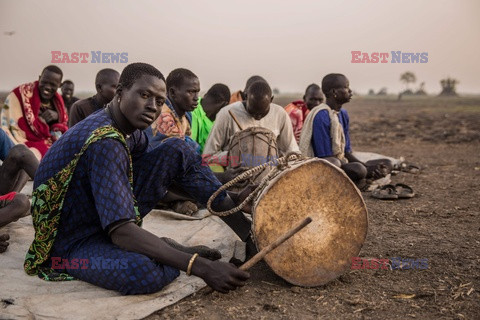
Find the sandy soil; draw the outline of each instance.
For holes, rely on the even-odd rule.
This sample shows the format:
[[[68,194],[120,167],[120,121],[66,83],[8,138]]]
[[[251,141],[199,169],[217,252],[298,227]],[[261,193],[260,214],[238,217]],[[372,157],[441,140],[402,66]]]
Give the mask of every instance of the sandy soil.
[[[383,201],[371,198],[370,193],[363,193],[369,212],[369,228],[367,237],[359,257],[372,258],[394,258],[428,259],[428,269],[390,270],[351,270],[327,285],[314,288],[304,288],[292,286],[274,274],[265,263],[261,262],[251,269],[251,280],[245,287],[227,295],[216,293],[209,295],[195,294],[151,316],[147,319],[363,319],[399,319],[408,318],[431,319],[478,319],[480,310],[480,225],[479,214],[480,192],[480,98],[418,98],[408,97],[398,102],[395,97],[356,98],[345,107],[350,113],[352,143],[355,150],[376,152],[396,157],[402,156],[422,169],[419,174],[401,173],[393,178],[393,183],[405,183],[413,187],[417,195],[410,200]],[[277,101],[283,105],[288,101]]]

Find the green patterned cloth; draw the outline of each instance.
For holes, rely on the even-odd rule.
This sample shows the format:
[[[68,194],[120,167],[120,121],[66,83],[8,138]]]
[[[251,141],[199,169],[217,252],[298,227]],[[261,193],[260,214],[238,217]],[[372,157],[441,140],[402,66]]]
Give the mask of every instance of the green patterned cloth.
[[[24,266],[26,273],[30,275],[37,275],[44,280],[55,281],[74,280],[73,277],[65,273],[61,273],[48,267],[42,266],[48,260],[57,232],[62,210],[64,199],[77,164],[80,158],[91,144],[99,140],[108,138],[119,140],[125,148],[129,156],[129,181],[133,191],[133,176],[132,161],[130,153],[124,137],[118,130],[110,125],[108,125],[94,130],[83,146],[80,152],[76,154],[74,159],[63,169],[54,176],[36,188],[32,195],[32,204],[31,211],[35,233],[35,238],[26,255]],[[137,224],[141,224],[141,220],[138,208],[135,201],[135,208]]]
[[[200,152],[202,152],[209,134],[214,124],[214,122],[209,119],[204,111],[201,103],[202,99],[199,97],[197,108],[192,112],[191,133],[191,138],[197,142],[201,146]]]

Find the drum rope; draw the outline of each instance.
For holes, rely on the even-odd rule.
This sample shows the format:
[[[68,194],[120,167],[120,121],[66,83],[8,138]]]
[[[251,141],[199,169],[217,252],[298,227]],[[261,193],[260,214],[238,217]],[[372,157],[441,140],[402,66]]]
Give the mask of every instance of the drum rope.
[[[217,191],[212,194],[207,203],[207,210],[214,215],[221,216],[227,216],[235,212],[239,211],[265,188],[273,176],[289,167],[290,162],[306,159],[306,157],[296,152],[290,152],[283,157],[275,159],[250,169],[244,172],[220,187]],[[261,181],[259,185],[236,207],[226,211],[218,212],[214,211],[211,207],[213,202],[219,194],[239,182],[249,178],[258,172],[262,171],[267,167],[276,165],[275,169],[270,171]]]

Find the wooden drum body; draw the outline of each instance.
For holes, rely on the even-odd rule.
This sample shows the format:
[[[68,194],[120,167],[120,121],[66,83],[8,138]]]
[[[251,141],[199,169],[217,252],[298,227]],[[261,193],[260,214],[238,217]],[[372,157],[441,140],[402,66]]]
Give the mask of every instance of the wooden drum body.
[[[324,284],[338,277],[351,267],[351,257],[357,257],[366,237],[368,224],[366,207],[360,192],[342,170],[322,159],[315,158],[299,161],[291,165],[273,177],[267,186],[255,200],[253,215],[253,232],[257,248],[261,250],[300,221],[309,216],[314,220],[310,224],[276,249],[266,255],[265,260],[274,272],[287,281],[295,285],[310,287]]]

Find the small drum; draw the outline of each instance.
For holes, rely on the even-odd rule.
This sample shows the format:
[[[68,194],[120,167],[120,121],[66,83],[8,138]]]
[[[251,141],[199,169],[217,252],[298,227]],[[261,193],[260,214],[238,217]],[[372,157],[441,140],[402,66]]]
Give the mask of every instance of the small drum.
[[[267,164],[252,169],[240,175],[216,191],[208,201],[207,208],[214,214],[224,216],[239,210],[251,199],[254,199],[252,232],[255,243],[259,251],[267,247],[301,221],[308,217],[312,217],[312,222],[268,254],[263,258],[274,272],[287,281],[295,285],[310,287],[322,285],[336,278],[345,272],[351,266],[351,258],[358,256],[366,236],[368,223],[366,207],[360,192],[353,183],[341,169],[324,160],[316,158],[307,158],[295,154],[278,159],[275,166],[261,182],[258,188],[247,197],[244,202],[237,207],[224,212],[214,212],[211,208],[211,203],[220,192],[255,173],[266,168]]]
[[[274,272],[287,281],[295,285],[309,287],[325,284],[343,274],[351,266],[351,257],[358,256],[360,250],[366,237],[367,229],[367,210],[360,192],[342,170],[322,159],[314,158],[297,161],[274,176],[255,200],[253,215],[253,230],[256,246],[260,250],[267,246],[297,223],[309,216],[313,219],[311,223],[273,251],[266,255],[265,260]]]

